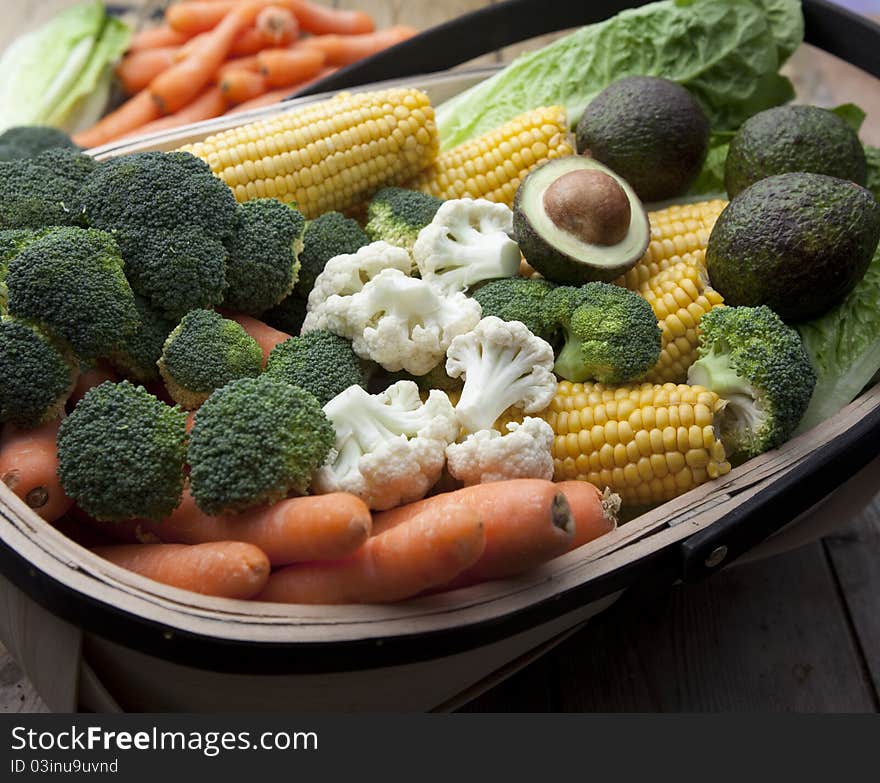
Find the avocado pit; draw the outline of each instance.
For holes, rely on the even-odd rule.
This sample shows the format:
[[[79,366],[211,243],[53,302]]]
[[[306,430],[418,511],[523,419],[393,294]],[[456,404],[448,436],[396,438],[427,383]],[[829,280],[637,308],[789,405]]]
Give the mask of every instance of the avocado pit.
[[[544,192],[544,209],[551,221],[558,227],[572,234],[585,243],[606,246],[616,245],[625,238],[629,230],[631,219],[630,201],[620,184],[607,173],[594,169],[572,170],[560,176]]]

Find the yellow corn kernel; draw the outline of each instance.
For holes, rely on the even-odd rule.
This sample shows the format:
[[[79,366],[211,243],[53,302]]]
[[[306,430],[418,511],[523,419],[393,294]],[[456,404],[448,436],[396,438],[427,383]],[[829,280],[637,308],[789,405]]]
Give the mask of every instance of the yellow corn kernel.
[[[432,164],[440,147],[432,109],[426,94],[416,89],[398,88],[376,92],[342,93],[328,100],[302,107],[290,112],[224,131],[181,149],[205,160],[217,176],[229,185],[239,202],[261,197],[274,197],[288,203],[295,202],[302,213],[310,219],[331,210],[344,211],[363,203],[379,188],[404,183]]]
[[[516,192],[521,182],[530,171],[549,160],[573,154],[574,150],[570,141],[565,109],[559,106],[537,108],[517,117],[498,128],[439,155],[433,165],[407,186],[444,199],[457,198],[482,198],[512,207]]]

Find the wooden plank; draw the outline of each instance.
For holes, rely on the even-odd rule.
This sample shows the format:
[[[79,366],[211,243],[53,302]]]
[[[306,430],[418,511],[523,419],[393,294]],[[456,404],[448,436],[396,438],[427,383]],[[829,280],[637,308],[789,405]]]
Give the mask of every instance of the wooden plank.
[[[24,674],[3,646],[0,643],[0,713],[41,713],[49,711],[29,682]]]
[[[864,658],[866,668],[876,691],[880,694],[880,613],[877,608],[880,597],[880,514],[880,499],[877,499],[859,516],[839,531],[825,539],[825,545],[836,574],[846,607]]]
[[[836,590],[833,577],[820,544],[814,544],[781,556],[724,571],[705,583],[683,586],[645,598],[624,599],[551,654],[563,711],[726,711],[757,710],[808,712],[859,712],[876,710],[873,689],[862,676],[861,661]]]

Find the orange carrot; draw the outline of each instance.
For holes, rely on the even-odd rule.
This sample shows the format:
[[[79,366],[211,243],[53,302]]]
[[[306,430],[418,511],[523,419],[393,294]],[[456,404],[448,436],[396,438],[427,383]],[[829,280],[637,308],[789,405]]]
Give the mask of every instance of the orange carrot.
[[[570,505],[575,524],[575,533],[570,545],[570,549],[575,549],[613,530],[616,526],[616,518],[620,503],[618,495],[604,494],[590,482],[573,480],[571,481],[559,482],[555,485],[566,497]]]
[[[68,409],[72,410],[75,406],[90,389],[107,381],[115,381],[118,379],[116,374],[113,369],[101,362],[97,362],[95,366],[80,373],[75,383],[74,388],[67,402]]]
[[[320,71],[325,61],[325,55],[318,50],[306,48],[295,48],[291,49],[265,49],[257,54],[257,59],[260,71],[269,87],[274,88],[286,87],[313,77]]]
[[[311,37],[303,40],[301,46],[317,49],[324,53],[329,64],[339,66],[345,66],[389,48],[416,35],[418,31],[412,27],[400,25],[360,35],[341,35],[331,34]]]
[[[101,546],[91,549],[95,554],[119,566],[164,584],[202,594],[235,599],[248,599],[259,593],[266,585],[270,570],[268,559],[257,547],[240,542],[226,541],[192,546],[172,544],[145,544]]]
[[[260,5],[255,1],[233,6],[216,27],[193,47],[188,55],[154,79],[148,90],[163,114],[176,113],[194,99],[214,77],[217,71],[227,57],[236,38],[242,30],[251,25],[260,9]],[[171,7],[181,8],[191,4],[187,3]]]
[[[432,588],[446,584],[478,561],[486,544],[486,538],[479,514],[471,504],[459,501],[446,504],[442,518],[431,511],[416,516],[370,539],[352,555],[341,560],[289,566],[276,571],[257,600],[275,602],[313,604],[379,603],[400,601]]]
[[[279,46],[291,43],[299,36],[299,25],[297,19],[289,9],[272,5],[261,10],[256,18],[254,28],[269,46]]]
[[[242,541],[256,546],[266,553],[274,566],[317,560],[334,560],[354,553],[367,539],[373,527],[368,507],[356,496],[344,493],[289,498],[269,506],[260,507],[235,515],[210,516],[200,510],[189,492],[185,491],[180,505],[170,516],[159,522],[136,520],[108,523],[89,520],[94,527],[121,540],[149,542],[158,540],[167,543],[196,544],[228,540]]]
[[[209,87],[198,97],[178,111],[160,118],[139,128],[128,135],[144,135],[166,130],[184,125],[209,119],[222,115],[228,107],[228,101],[222,90],[218,87]]]
[[[74,142],[80,146],[86,148],[96,147],[110,142],[160,117],[160,111],[149,90],[145,89],[131,98],[117,109],[104,117],[90,128],[73,136]]]
[[[479,561],[455,580],[455,586],[508,577],[527,571],[567,551],[574,536],[574,520],[566,497],[553,482],[537,479],[516,479],[475,485],[374,514],[374,534],[380,534],[422,513],[436,520],[443,520],[448,506],[464,503],[474,508],[479,514],[485,527],[486,541],[485,551]]]
[[[116,69],[116,74],[125,92],[131,94],[138,92],[148,86],[153,79],[174,64],[179,47],[158,47],[142,50],[128,55],[121,60]]]
[[[276,6],[288,9],[293,12],[302,30],[315,34],[337,33],[346,35],[372,32],[375,28],[372,18],[366,12],[333,9],[303,0],[259,0],[262,7]],[[169,7],[166,12],[166,22],[172,29],[191,35],[210,30],[217,26],[226,14],[239,4],[234,0],[216,0],[212,2],[193,0],[192,2],[178,3]]]
[[[261,347],[264,357],[264,365],[272,349],[281,342],[290,339],[291,335],[271,327],[259,320],[250,316],[238,313],[223,312],[224,317],[234,320],[241,325],[244,329]]]
[[[257,72],[259,68],[256,55],[239,57],[228,60],[217,70],[216,81],[219,85],[225,74],[231,71],[240,71],[244,70],[253,72]]]
[[[146,29],[136,32],[132,37],[128,52],[133,53],[161,47],[176,47],[181,46],[189,40],[189,36],[166,25]]]
[[[226,114],[233,114],[253,109],[278,103],[288,98],[294,93],[331,74],[337,70],[336,68],[324,68],[313,78],[296,84],[270,91],[261,96],[240,104],[232,109]]]
[[[265,94],[268,89],[266,81],[262,74],[247,70],[226,70],[217,84],[230,104],[237,104],[254,99]]]
[[[58,464],[56,442],[61,418],[31,430],[22,430],[10,424],[4,425],[0,442],[0,480],[42,518],[51,522],[63,516],[70,508],[73,502],[63,491],[57,474]]]

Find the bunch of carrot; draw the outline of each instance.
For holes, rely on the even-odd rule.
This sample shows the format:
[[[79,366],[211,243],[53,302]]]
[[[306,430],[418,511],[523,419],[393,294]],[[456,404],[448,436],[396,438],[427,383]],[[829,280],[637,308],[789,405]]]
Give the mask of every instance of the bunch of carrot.
[[[329,8],[307,0],[183,0],[168,7],[163,25],[136,33],[129,50],[117,68],[118,80],[131,98],[74,139],[83,147],[93,147],[132,135],[142,135],[280,101],[292,93],[340,68],[405,40],[416,33],[413,27],[397,26],[377,31],[368,13]]]
[[[387,511],[372,513],[360,498],[344,493],[296,497],[234,515],[210,516],[201,511],[187,491],[177,509],[163,521],[98,522],[82,513],[64,493],[57,476],[57,420],[27,432],[6,424],[0,437],[0,480],[43,518],[55,524],[103,558],[155,581],[207,595],[278,602],[321,604],[394,602],[418,595],[517,576],[614,529],[616,505],[591,484],[579,481],[555,483],[536,479],[509,480],[445,492]],[[251,317],[235,316],[266,352],[289,336]],[[81,397],[87,389],[113,377],[110,370],[99,367],[81,375],[73,397]]]

